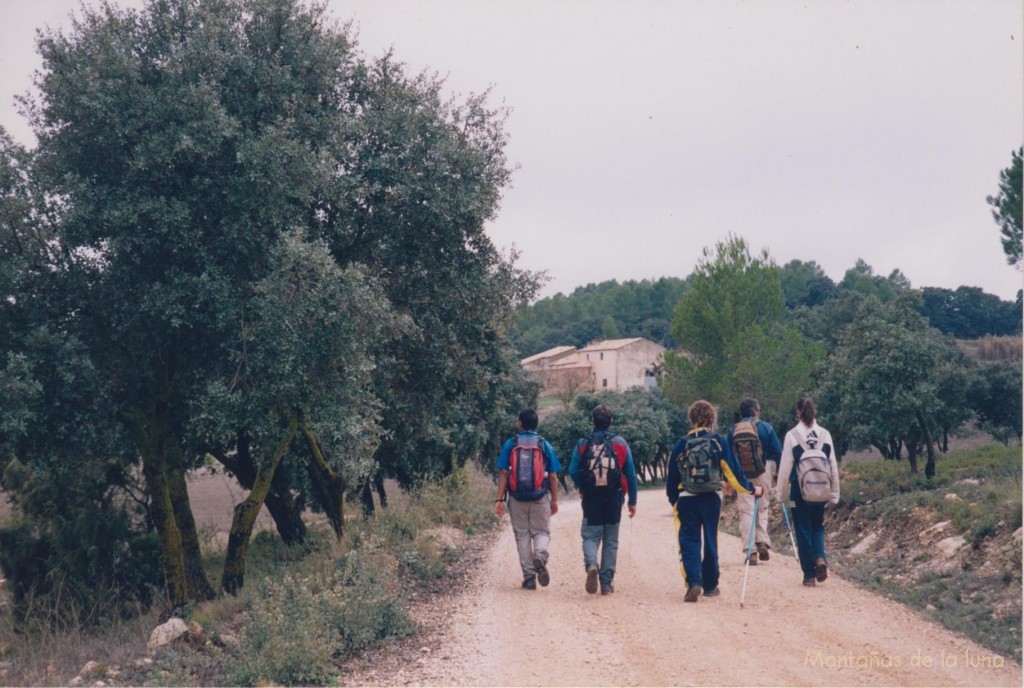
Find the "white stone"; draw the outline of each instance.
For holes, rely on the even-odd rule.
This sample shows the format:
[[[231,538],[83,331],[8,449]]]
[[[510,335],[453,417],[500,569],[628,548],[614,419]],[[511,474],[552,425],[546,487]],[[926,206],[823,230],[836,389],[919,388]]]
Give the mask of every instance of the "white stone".
[[[150,651],[156,648],[169,644],[184,635],[188,632],[188,627],[183,619],[177,617],[173,617],[165,623],[155,628],[152,632],[146,648]]]
[[[83,666],[79,672],[79,675],[85,677],[99,672],[100,666],[98,662],[90,660]]]
[[[84,685],[84,681],[81,676],[77,676],[68,681],[68,686],[72,688],[76,688],[80,686]]]
[[[946,501],[957,502],[962,501],[962,498],[958,495],[954,493],[947,493],[944,497]]]
[[[946,557],[951,557],[955,555],[960,548],[967,544],[965,538],[958,536],[951,536],[937,542],[935,547]]]
[[[865,537],[852,548],[851,548],[850,553],[854,555],[859,555],[868,551],[878,539],[877,533],[870,533]]]

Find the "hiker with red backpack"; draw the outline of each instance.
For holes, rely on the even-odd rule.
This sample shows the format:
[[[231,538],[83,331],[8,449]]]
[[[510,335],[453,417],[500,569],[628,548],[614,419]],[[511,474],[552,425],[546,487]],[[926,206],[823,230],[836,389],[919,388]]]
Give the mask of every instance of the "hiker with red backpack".
[[[628,494],[628,511],[630,519],[635,516],[638,490],[635,468],[630,449],[626,440],[610,431],[612,413],[609,407],[603,404],[593,410],[591,420],[594,429],[592,433],[578,441],[570,462],[569,473],[580,492],[583,515],[581,530],[582,544],[586,574],[585,589],[590,594],[596,593],[599,585],[602,596],[613,593],[622,507]]]
[[[827,579],[828,568],[825,547],[824,515],[826,507],[835,506],[841,496],[837,461],[833,441],[829,431],[817,424],[815,418],[816,410],[811,398],[803,398],[796,404],[795,411],[798,423],[785,437],[776,488],[776,497],[784,506],[787,492],[789,493],[793,527],[795,531],[797,549],[805,586],[811,587]]]
[[[497,468],[499,472],[495,510],[499,519],[503,516],[507,499],[508,511],[514,534],[523,577],[521,588],[535,591],[538,584],[545,587],[551,582],[548,567],[550,536],[550,519],[558,510],[558,473],[561,468],[554,449],[549,443],[537,434],[538,416],[533,409],[525,409],[518,416],[518,434],[505,442],[497,461]]]
[[[771,540],[768,530],[768,502],[774,476],[777,472],[782,446],[777,434],[771,425],[760,418],[761,410],[759,402],[753,398],[745,398],[740,405],[741,419],[730,428],[727,439],[743,470],[745,476],[755,485],[761,485],[763,492],[762,497],[756,498],[750,494],[737,493],[741,545],[750,566],[770,559]],[[754,528],[754,543],[757,552],[747,551],[751,528]],[[755,524],[754,522],[755,500],[757,504]]]
[[[717,414],[715,407],[709,401],[699,400],[689,406],[688,418],[693,430],[677,441],[670,455],[666,480],[666,492],[674,513],[680,557],[686,585],[685,602],[697,602],[701,595],[712,597],[719,595],[719,564],[717,548],[717,535],[722,502],[722,480],[726,479],[739,494],[747,493],[760,498],[764,488],[752,484],[746,477],[729,444],[723,436],[714,432]]]

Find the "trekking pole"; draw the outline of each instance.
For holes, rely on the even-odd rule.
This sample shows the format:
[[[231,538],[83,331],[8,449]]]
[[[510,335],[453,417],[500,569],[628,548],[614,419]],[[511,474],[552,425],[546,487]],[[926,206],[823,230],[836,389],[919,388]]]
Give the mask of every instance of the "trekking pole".
[[[750,566],[750,559],[753,549],[755,530],[757,519],[758,499],[755,497],[754,502],[748,546],[745,561],[745,569],[742,589],[740,603],[742,609],[744,605],[745,593]]]
[[[794,556],[798,556],[798,552],[793,531],[784,499],[781,503],[782,510],[790,537],[792,546],[793,546]]]

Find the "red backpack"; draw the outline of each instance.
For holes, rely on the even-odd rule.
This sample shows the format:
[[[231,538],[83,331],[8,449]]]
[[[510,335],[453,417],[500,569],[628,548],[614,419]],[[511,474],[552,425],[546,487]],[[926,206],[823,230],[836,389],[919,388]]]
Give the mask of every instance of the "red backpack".
[[[547,491],[545,476],[543,451],[541,446],[542,438],[535,435],[519,435],[509,455],[509,490],[513,497],[519,501],[538,501]]]

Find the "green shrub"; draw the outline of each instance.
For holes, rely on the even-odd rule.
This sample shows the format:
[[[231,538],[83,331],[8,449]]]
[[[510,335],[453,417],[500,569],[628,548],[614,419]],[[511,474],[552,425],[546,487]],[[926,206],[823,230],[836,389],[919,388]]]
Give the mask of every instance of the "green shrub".
[[[271,684],[281,685],[324,685],[336,674],[332,659],[339,642],[336,631],[328,621],[333,596],[316,581],[285,576],[280,580],[265,580],[253,598],[247,622],[236,649],[227,662],[227,675],[232,684],[249,686]]]

